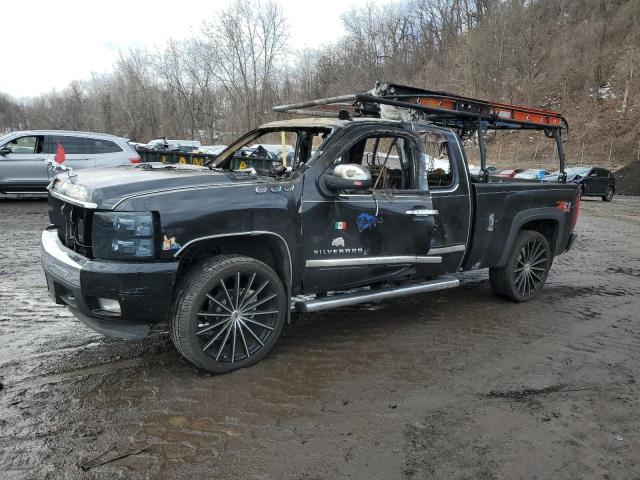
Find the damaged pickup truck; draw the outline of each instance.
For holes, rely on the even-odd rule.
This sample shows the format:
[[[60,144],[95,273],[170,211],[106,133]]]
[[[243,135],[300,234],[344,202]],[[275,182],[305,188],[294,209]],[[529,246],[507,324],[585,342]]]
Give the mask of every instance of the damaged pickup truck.
[[[567,122],[557,113],[488,102],[392,84],[379,84],[370,92],[276,107],[275,111],[309,115],[305,118],[269,122],[243,136],[205,167],[151,163],[62,174],[51,183],[49,199],[51,224],[42,234],[42,259],[50,293],[58,304],[66,305],[84,324],[106,335],[127,338],[146,336],[154,325],[167,325],[178,352],[202,369],[221,373],[253,365],[272,349],[292,311],[308,312],[456,287],[460,271],[488,268],[491,285],[498,295],[520,303],[540,296],[554,257],[571,248],[580,202],[577,186],[565,183],[562,173],[556,183],[509,182],[492,184],[485,168],[484,133],[489,129],[528,129],[542,131],[557,144],[561,172],[565,171],[561,136]],[[482,163],[480,175],[470,176],[461,139],[477,134]],[[270,162],[263,150],[247,145],[280,143],[295,146],[295,154]]]

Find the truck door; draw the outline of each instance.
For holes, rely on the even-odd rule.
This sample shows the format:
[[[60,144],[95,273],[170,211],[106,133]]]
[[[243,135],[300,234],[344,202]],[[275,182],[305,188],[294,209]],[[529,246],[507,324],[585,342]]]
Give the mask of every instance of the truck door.
[[[304,264],[303,283],[306,294],[353,287],[402,278],[414,274],[422,278],[430,276],[431,267],[440,263],[442,257],[429,254],[436,213],[427,187],[418,185],[420,156],[415,139],[398,128],[385,133],[363,134],[356,137],[338,154],[323,160],[321,168],[330,171],[338,164],[361,164],[372,172],[373,186],[369,191],[322,192],[305,181],[302,205],[302,231]]]
[[[45,161],[46,156],[43,152],[43,137],[38,135],[27,135],[14,138],[1,145],[0,149],[5,153],[0,154],[0,191],[33,191],[44,190],[49,181],[47,165]]]
[[[432,266],[439,269],[438,274],[456,273],[460,267],[466,252],[470,246],[469,240],[472,221],[471,186],[462,149],[457,137],[453,132],[430,128],[418,131],[424,151],[424,159],[429,189],[434,207],[439,213],[435,218],[436,224],[431,240],[430,254],[442,256],[442,263]],[[492,221],[489,213],[487,218],[482,219],[482,231],[491,234],[491,223],[498,220],[494,217]]]

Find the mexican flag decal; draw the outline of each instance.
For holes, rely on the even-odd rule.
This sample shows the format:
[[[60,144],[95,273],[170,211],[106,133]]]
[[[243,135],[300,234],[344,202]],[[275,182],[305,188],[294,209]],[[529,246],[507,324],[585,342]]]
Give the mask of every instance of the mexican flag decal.
[[[340,222],[336,222],[335,225],[335,229],[338,230],[346,230],[347,228],[347,222],[342,221]]]

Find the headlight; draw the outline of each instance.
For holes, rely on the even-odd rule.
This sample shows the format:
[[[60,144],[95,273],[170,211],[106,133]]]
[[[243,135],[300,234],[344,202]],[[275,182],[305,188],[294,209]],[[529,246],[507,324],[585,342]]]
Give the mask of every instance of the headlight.
[[[154,218],[154,214],[150,212],[96,212],[93,217],[92,239],[93,253],[95,257],[106,259],[156,259],[156,238],[155,233],[157,222]]]

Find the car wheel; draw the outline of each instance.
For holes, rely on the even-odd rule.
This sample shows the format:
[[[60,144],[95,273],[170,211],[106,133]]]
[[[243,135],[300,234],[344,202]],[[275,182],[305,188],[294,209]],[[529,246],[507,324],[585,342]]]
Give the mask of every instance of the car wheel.
[[[605,193],[606,194],[602,196],[602,200],[606,202],[610,202],[613,200],[614,194],[615,193],[614,188],[610,186],[611,187],[608,187]]]
[[[184,278],[177,291],[171,316],[170,329],[173,342],[183,356],[200,368],[216,373],[224,373],[255,364],[269,352],[281,333],[286,317],[288,301],[285,289],[277,274],[267,265],[257,260],[242,256],[216,256],[194,267]]]
[[[540,232],[529,230],[524,230],[519,233],[505,266],[501,268],[491,268],[489,272],[490,282],[495,292],[499,295],[517,302],[523,302],[531,300],[540,293],[546,281],[552,261],[550,246],[546,238]]]

